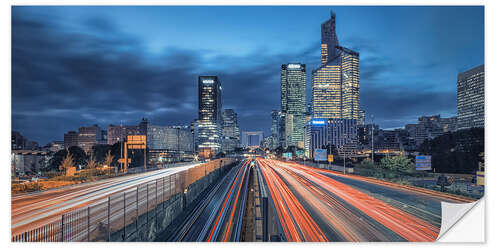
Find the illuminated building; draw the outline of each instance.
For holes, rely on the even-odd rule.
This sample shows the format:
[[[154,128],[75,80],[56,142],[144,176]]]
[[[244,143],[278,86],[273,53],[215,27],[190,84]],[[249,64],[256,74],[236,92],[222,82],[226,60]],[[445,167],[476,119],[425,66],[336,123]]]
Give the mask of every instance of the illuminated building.
[[[356,119],[358,124],[362,123],[362,116],[360,115],[359,94],[359,53],[346,48],[339,46],[335,28],[336,24],[335,15],[332,11],[331,19],[322,24],[322,33],[321,56],[322,66],[312,72],[312,110],[314,118],[323,118],[327,119],[331,118]]]
[[[138,125],[112,125],[112,124],[108,126],[107,135],[107,144],[112,145],[119,142],[123,142],[126,141],[127,136],[130,135],[147,135],[147,131],[148,123],[147,121],[144,117]]]
[[[240,147],[240,132],[238,124],[237,113],[232,109],[225,109],[222,114],[222,118],[223,122],[222,127],[222,151],[227,153],[235,151],[236,147]]]
[[[307,144],[309,148],[308,151],[310,155],[315,149],[324,148],[330,145],[338,149],[344,147],[348,147],[353,150],[357,149],[358,142],[357,123],[356,119],[342,119],[334,118],[336,119],[313,118],[308,123],[306,127],[309,135]]]
[[[484,127],[484,65],[480,65],[472,69],[458,74],[457,81],[457,129],[466,129],[476,127]]]
[[[277,147],[281,146],[282,138],[281,140],[282,134],[282,127],[283,125],[281,113],[279,110],[273,110],[271,113],[271,118],[272,122],[271,129],[271,137],[270,135],[271,140],[271,144],[270,148],[272,149],[276,149]]]
[[[198,102],[199,106],[198,127],[198,150],[205,149],[209,149],[213,151],[213,153],[217,153],[221,151],[222,123],[221,96],[221,85],[217,76],[198,76]]]
[[[81,148],[86,152],[91,152],[93,146],[97,144],[102,138],[102,131],[98,125],[94,125],[92,126],[84,127],[80,127],[78,130],[78,146]]]
[[[303,143],[304,137],[304,129],[306,109],[306,69],[305,64],[293,63],[283,64],[281,68],[281,111],[285,117],[285,147],[294,146],[298,146]]]
[[[168,126],[148,125],[147,130],[148,159],[152,164],[179,161],[187,157],[191,157],[194,151],[194,140],[193,135],[189,126]]]

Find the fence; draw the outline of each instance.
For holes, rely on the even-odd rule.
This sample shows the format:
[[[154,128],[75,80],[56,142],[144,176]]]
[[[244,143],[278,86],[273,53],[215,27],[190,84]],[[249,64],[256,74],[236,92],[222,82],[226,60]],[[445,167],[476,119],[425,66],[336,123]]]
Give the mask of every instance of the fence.
[[[55,222],[12,237],[12,242],[55,242],[86,241],[90,242],[101,241],[149,241],[154,239],[156,233],[163,231],[183,209],[190,203],[206,188],[214,181],[218,179],[234,165],[235,160],[229,159],[222,159],[199,165],[191,169],[158,179],[112,195],[101,201],[88,207],[82,208],[62,215],[60,219]]]

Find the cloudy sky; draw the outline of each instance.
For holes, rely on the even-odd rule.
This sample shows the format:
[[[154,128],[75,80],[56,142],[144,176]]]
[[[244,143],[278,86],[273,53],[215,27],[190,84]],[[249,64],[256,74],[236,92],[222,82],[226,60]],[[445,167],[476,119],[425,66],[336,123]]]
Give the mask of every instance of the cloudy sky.
[[[29,139],[44,144],[53,140],[62,140],[65,132],[86,125],[97,124],[104,128],[111,124],[137,124],[143,116],[156,125],[188,124],[197,118],[197,76],[205,74],[218,75],[223,87],[223,107],[237,110],[241,130],[262,130],[269,134],[271,109],[280,109],[280,64],[292,62],[306,63],[308,78],[308,99],[310,99],[310,72],[320,64],[320,25],[329,18],[330,9],[337,13],[337,32],[341,45],[360,52],[361,96],[361,108],[384,128],[392,128],[415,122],[420,115],[440,114],[445,117],[456,115],[456,79],[457,73],[484,63],[484,8],[478,7],[203,7],[12,7],[12,129],[19,131]]]

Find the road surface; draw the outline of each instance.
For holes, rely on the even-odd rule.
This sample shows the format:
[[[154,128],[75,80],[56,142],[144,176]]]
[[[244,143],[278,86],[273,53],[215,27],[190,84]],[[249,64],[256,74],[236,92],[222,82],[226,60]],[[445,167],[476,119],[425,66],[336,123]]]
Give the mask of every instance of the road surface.
[[[314,168],[295,163],[258,158],[257,161],[259,170],[264,177],[271,198],[273,202],[282,230],[282,238],[287,241],[312,241],[316,242],[339,241],[433,241],[439,236],[441,214],[440,201],[460,203],[473,201],[467,199],[432,191],[400,185],[359,176],[347,175],[332,171]]]
[[[180,227],[176,234],[165,240],[170,241],[186,241],[191,242],[198,241],[221,241],[225,242],[230,241],[239,241],[242,234],[242,226],[245,209],[245,204],[250,171],[250,161],[246,160],[236,167],[230,170],[224,177],[208,194],[192,212],[185,221],[183,226]]]
[[[200,164],[188,164],[184,166],[158,170],[108,179],[50,190],[27,194],[13,195],[11,201],[11,225],[12,235],[27,231],[58,220],[62,214],[69,212],[78,208],[84,207],[101,202],[111,195],[115,193],[128,190],[134,188],[139,185],[145,183],[186,170]]]

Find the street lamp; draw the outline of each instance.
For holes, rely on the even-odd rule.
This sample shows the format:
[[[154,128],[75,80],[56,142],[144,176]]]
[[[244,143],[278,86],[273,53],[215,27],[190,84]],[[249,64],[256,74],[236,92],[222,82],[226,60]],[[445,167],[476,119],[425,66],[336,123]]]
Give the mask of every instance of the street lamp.
[[[306,145],[305,147],[306,139],[305,140],[306,135],[306,126],[304,126],[303,129],[304,129],[303,134],[303,165],[305,165],[306,158],[305,151],[306,153],[305,149]]]
[[[344,160],[343,158],[344,164],[343,173],[346,174],[346,160],[345,149],[343,145],[342,148],[343,152],[343,156]]]
[[[374,163],[374,140],[373,142],[374,134],[374,117],[372,113],[371,116],[371,121],[372,119],[371,126],[371,130],[372,144],[372,148],[371,153],[372,163]]]

